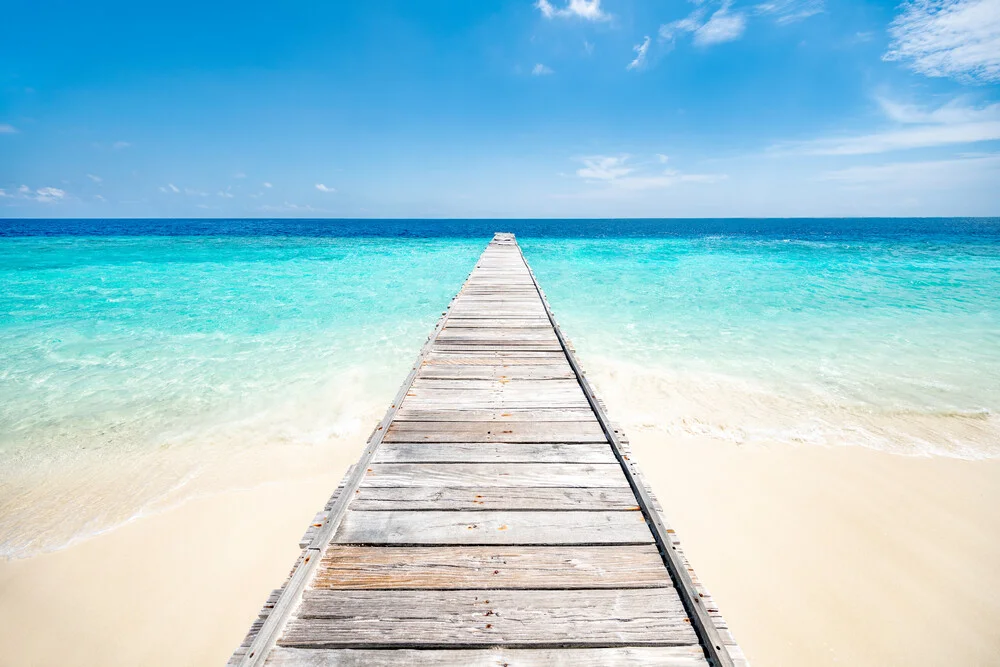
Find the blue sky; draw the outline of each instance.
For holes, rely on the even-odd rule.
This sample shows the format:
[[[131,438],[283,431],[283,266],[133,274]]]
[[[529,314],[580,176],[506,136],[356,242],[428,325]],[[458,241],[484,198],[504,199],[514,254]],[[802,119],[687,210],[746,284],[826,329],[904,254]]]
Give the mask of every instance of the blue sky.
[[[508,2],[144,3],[0,2],[0,217],[69,216],[124,217],[476,217],[1000,215],[1000,0],[926,0],[903,3],[850,0],[722,0],[638,2],[627,0],[519,0]]]

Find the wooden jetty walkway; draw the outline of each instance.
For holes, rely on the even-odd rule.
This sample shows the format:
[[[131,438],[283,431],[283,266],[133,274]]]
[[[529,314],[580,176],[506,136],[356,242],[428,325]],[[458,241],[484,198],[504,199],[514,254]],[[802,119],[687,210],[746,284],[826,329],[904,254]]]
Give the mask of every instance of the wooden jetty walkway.
[[[284,586],[273,593],[230,663],[236,665],[459,665],[463,666],[538,665],[743,665],[747,664],[706,591],[700,586],[630,456],[624,435],[608,422],[604,407],[588,384],[512,234],[496,234],[430,337],[362,456],[302,540],[303,551]]]

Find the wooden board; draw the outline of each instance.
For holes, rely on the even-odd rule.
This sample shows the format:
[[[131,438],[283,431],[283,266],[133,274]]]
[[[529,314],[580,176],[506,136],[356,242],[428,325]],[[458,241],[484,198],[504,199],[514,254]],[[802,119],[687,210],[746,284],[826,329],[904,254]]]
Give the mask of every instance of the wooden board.
[[[542,421],[546,422],[561,421],[585,421],[594,419],[590,408],[567,408],[559,409],[537,408],[487,409],[470,409],[449,407],[433,409],[401,408],[398,412],[393,424],[405,421],[444,421],[448,422],[461,421]]]
[[[619,466],[615,464],[478,463],[427,464],[419,463],[406,464],[380,463],[370,465],[360,487],[374,487],[439,486],[472,488],[507,487],[582,487],[603,488],[612,487],[627,488],[627,482]]]
[[[537,421],[457,421],[453,422],[431,421],[395,421],[391,424],[385,437],[385,442],[418,442],[549,443],[606,443],[606,438],[597,420],[575,422],[567,421],[547,422]]]
[[[444,442],[426,443],[402,443],[385,441],[375,456],[375,463],[591,463],[616,464],[616,460],[607,442],[587,443],[505,443],[501,444]]]
[[[488,590],[428,591],[375,591],[314,589],[305,592],[297,617],[291,621],[279,643],[283,646],[309,646],[329,648],[359,646],[376,648],[397,646],[462,647],[505,645],[513,647],[542,646],[690,645],[698,643],[677,594],[672,588],[659,589],[526,591]]]
[[[450,544],[508,545],[631,544],[652,544],[653,538],[640,511],[405,511],[364,511],[350,510],[346,514],[332,541],[343,544],[383,544],[416,545]]]
[[[383,547],[335,545],[325,553],[321,567],[313,584],[313,588],[350,589],[532,589],[660,588],[672,586],[672,582],[664,567],[658,550],[652,545],[626,546],[582,546],[564,547],[542,546],[493,547],[473,546],[449,547]]]
[[[413,667],[636,667],[640,666],[671,667],[704,667],[708,665],[700,646],[689,645],[673,647],[639,647],[528,649],[495,648],[458,650],[372,649],[304,649],[277,647],[268,658],[267,664],[276,667],[398,667],[402,665]]]
[[[414,487],[360,487],[356,491],[350,507],[355,510],[464,510],[468,511],[497,510],[559,510],[569,508],[577,510],[634,510],[638,508],[635,497],[630,488],[623,486],[608,488],[506,487],[495,486],[476,488],[465,488],[430,486]]]

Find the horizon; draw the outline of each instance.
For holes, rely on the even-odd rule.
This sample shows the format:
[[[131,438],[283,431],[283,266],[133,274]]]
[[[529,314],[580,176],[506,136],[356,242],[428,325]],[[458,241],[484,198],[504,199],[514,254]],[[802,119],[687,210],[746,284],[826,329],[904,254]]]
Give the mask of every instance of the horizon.
[[[389,2],[275,9],[262,3],[178,4],[169,12],[112,1],[94,7],[11,6],[0,36],[0,217],[98,219],[689,219],[994,217],[1000,210],[1000,0],[879,1],[773,0],[701,0],[652,7],[633,0],[513,0],[473,4]]]

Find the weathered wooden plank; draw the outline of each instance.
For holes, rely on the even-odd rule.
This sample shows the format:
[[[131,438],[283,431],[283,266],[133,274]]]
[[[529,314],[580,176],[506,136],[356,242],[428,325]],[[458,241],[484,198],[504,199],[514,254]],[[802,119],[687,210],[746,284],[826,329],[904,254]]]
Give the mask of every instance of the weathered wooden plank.
[[[476,392],[471,390],[463,395],[463,404],[471,409],[487,410],[502,409],[581,408],[586,404],[585,398],[569,395],[560,395],[556,394],[540,396],[520,394],[505,395],[485,390]],[[441,409],[455,404],[453,395],[461,390],[426,390],[419,396],[407,397],[402,406],[413,409]]]
[[[528,328],[524,329],[504,328],[444,328],[438,338],[438,344],[453,341],[480,340],[497,340],[505,342],[521,341],[526,342],[558,342],[553,329],[538,329]]]
[[[403,665],[414,667],[704,667],[708,665],[701,647],[697,645],[663,647],[639,647],[527,649],[498,648],[480,649],[306,649],[278,647],[269,656],[266,664],[277,667],[396,667]]]
[[[447,408],[435,409],[414,409],[403,406],[397,413],[395,422],[410,421],[430,422],[435,421],[451,422],[460,421],[519,421],[572,422],[585,421],[593,418],[593,412],[589,408],[571,408],[553,409],[545,408],[523,409],[465,409],[458,406],[451,406]]]
[[[453,364],[451,365],[431,365],[423,367],[420,372],[421,378],[427,380],[451,380],[466,379],[497,380],[501,379],[510,380],[542,380],[569,379],[573,377],[571,368],[567,365],[517,365],[495,364],[463,365]]]
[[[625,487],[599,488],[517,487],[490,487],[474,488],[425,486],[421,487],[359,487],[350,506],[354,510],[555,510],[570,508],[577,510],[624,510],[639,509],[632,489]]]
[[[553,547],[549,546],[488,547],[476,546],[446,547],[379,547],[331,545],[325,553],[313,584],[313,588],[363,589],[571,589],[672,587],[672,582],[654,545]]]
[[[500,444],[476,442],[472,443],[452,442],[438,443],[396,443],[386,439],[376,454],[375,463],[592,463],[616,464],[616,460],[607,442],[589,443],[504,443]]]
[[[521,365],[567,363],[565,355],[561,352],[537,351],[486,351],[438,350],[432,348],[423,361],[423,365],[458,364],[466,365],[473,364],[489,364],[502,363],[506,365]]]
[[[348,510],[333,539],[335,543],[358,544],[433,545],[438,544],[498,545],[627,544],[652,543],[652,536],[640,511],[407,511],[368,511]]]
[[[698,642],[674,589],[527,591],[481,590],[465,591],[384,591],[306,590],[296,618],[291,621],[278,644],[285,646],[336,648],[356,646],[381,647],[404,646],[467,647],[504,645],[518,647],[562,646],[689,645]]]
[[[431,379],[418,375],[407,395],[418,395],[422,390],[429,389],[438,390],[451,389],[463,391],[480,391],[484,390],[499,391],[505,393],[546,394],[557,394],[561,393],[574,395],[583,393],[575,379],[559,379],[549,380],[527,379],[461,379],[457,380],[437,379]]]
[[[463,328],[533,328],[551,330],[551,324],[545,316],[539,316],[532,318],[525,317],[517,318],[465,318],[450,316],[447,321],[446,328],[450,329]]]
[[[390,442],[511,442],[538,443],[607,442],[606,436],[596,420],[579,422],[497,421],[460,421],[452,422],[394,421],[390,426],[384,440]]]
[[[568,464],[522,463],[493,464],[485,463],[411,464],[373,463],[368,468],[361,487],[376,487],[437,486],[474,488],[501,487],[571,487],[594,488],[627,487],[627,480],[618,464]]]

